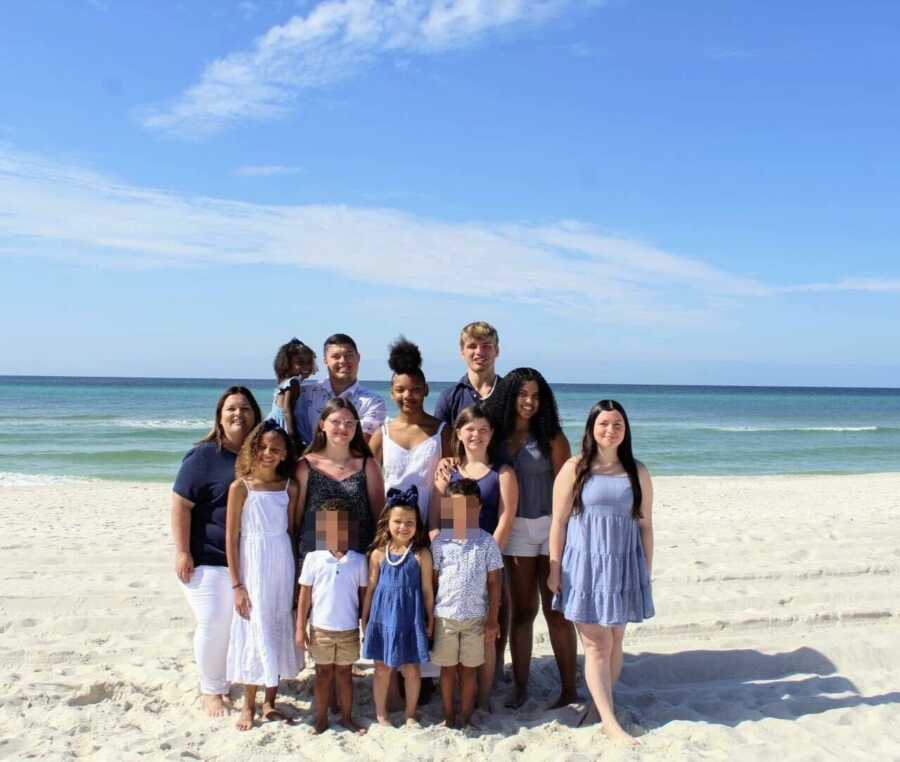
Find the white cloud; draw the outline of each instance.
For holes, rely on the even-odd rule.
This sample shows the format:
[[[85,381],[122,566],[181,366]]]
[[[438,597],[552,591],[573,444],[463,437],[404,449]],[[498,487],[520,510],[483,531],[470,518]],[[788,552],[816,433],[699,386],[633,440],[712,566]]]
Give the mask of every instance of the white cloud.
[[[262,177],[299,174],[304,171],[301,167],[281,165],[244,165],[237,168],[233,173],[239,176]]]
[[[327,85],[353,75],[364,64],[384,54],[429,54],[474,43],[492,30],[548,20],[569,7],[578,7],[576,0],[324,0],[308,11],[266,31],[249,50],[235,52],[208,64],[197,83],[190,86],[172,102],[143,109],[138,115],[145,127],[175,136],[196,137],[207,135],[240,121],[273,119],[289,110],[303,90]]]
[[[845,278],[833,283],[822,282],[785,287],[779,290],[789,292],[806,291],[810,292],[831,291],[851,291],[877,293],[900,293],[900,279],[893,278]]]
[[[707,320],[741,301],[801,289],[900,290],[900,281],[846,280],[831,284],[775,286],[729,273],[704,262],[672,254],[641,242],[607,235],[594,227],[571,221],[539,225],[477,222],[454,224],[418,217],[392,209],[318,205],[278,206],[192,196],[122,183],[97,173],[0,146],[0,252],[68,259],[78,263],[145,268],[248,264],[292,266],[322,271],[384,287],[397,287],[458,296],[523,301],[619,323]]]

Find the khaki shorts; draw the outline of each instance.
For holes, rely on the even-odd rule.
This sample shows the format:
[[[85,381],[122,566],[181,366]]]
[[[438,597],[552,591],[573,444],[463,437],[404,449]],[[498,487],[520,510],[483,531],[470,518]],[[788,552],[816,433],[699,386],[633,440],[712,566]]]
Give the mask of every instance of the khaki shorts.
[[[459,664],[472,668],[481,666],[485,659],[484,618],[461,620],[448,619],[437,617],[435,624],[435,635],[432,662],[442,667],[451,667]]]
[[[341,666],[349,665],[358,660],[360,653],[360,641],[358,628],[342,631],[334,631],[311,627],[309,653],[317,664],[328,665],[335,664]]]

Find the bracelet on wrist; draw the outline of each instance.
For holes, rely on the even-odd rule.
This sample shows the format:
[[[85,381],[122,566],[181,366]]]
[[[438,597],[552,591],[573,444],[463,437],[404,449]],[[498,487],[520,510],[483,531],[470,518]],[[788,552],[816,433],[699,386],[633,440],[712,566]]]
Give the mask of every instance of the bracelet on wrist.
[[[232,588],[233,590],[244,587],[243,583],[240,583],[240,582],[232,586]]]

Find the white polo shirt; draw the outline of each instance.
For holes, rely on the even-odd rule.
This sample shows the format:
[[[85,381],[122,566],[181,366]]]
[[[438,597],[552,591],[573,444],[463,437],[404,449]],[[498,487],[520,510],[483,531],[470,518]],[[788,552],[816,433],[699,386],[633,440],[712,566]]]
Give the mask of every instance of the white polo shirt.
[[[359,588],[368,586],[368,566],[366,557],[355,551],[349,550],[339,559],[335,558],[329,550],[318,550],[308,553],[304,560],[298,584],[312,587],[312,626],[328,630],[341,631],[356,629],[359,624]]]

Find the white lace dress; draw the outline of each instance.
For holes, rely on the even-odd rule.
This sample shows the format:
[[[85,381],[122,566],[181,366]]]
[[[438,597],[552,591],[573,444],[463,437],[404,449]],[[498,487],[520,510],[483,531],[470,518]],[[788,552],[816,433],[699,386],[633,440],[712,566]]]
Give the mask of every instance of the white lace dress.
[[[441,433],[445,424],[442,422],[435,434],[411,449],[405,449],[391,440],[388,432],[389,420],[382,427],[382,456],[385,492],[391,488],[406,490],[413,485],[417,487],[419,498],[419,510],[426,528],[428,524],[430,501],[436,468],[441,458]]]
[[[259,491],[248,488],[241,518],[240,543],[241,580],[250,598],[250,619],[244,619],[235,611],[233,615],[227,661],[227,677],[230,682],[277,688],[280,677],[293,678],[304,665],[303,653],[296,650],[292,610],[294,575],[294,562],[288,530],[288,481],[282,491]]]

